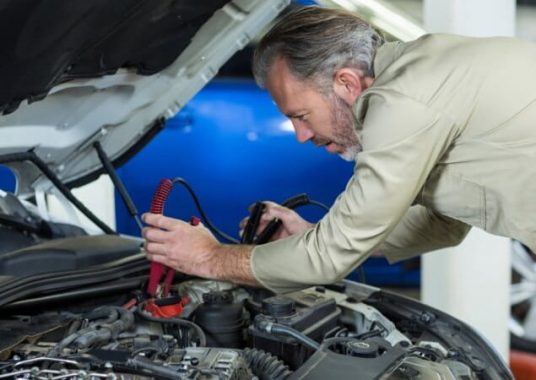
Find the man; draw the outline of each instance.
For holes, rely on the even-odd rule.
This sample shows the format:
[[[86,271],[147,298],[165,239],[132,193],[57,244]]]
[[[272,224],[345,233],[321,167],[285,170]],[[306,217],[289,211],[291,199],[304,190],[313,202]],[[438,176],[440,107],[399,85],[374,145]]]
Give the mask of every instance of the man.
[[[391,262],[461,242],[471,227],[476,226],[493,233],[517,239],[536,251],[536,46],[510,38],[478,39],[445,35],[428,35],[409,43],[383,43],[382,37],[357,17],[341,11],[309,7],[288,14],[261,41],[255,53],[254,71],[257,82],[267,88],[281,111],[291,119],[299,142],[311,142],[347,159],[357,159],[354,175],[327,215],[316,225],[309,224],[292,211],[270,202],[263,217],[264,223],[276,216],[284,222],[276,241],[260,246],[231,246],[219,244],[206,229],[161,216],[147,214],[144,219],[151,227],[144,230],[148,258],[189,274],[267,287],[277,292],[285,292],[312,284],[329,283],[344,277],[374,251],[380,249]]]

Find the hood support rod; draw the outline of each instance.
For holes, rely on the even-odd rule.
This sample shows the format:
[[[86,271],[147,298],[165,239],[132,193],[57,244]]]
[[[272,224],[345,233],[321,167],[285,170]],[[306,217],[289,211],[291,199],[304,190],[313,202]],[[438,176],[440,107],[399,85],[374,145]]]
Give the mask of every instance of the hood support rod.
[[[143,226],[137,209],[125,186],[119,177],[112,163],[102,147],[101,143],[97,140],[93,145],[104,168],[110,177],[115,186],[119,193],[129,213],[133,218],[141,231],[143,230]]]
[[[53,184],[65,197],[89,219],[95,224],[104,232],[107,234],[116,234],[116,232],[94,214],[80,201],[75,197],[71,191],[47,165],[33,152],[26,152],[24,153],[16,153],[0,155],[0,164],[3,164],[11,162],[19,162],[28,161],[34,164]]]

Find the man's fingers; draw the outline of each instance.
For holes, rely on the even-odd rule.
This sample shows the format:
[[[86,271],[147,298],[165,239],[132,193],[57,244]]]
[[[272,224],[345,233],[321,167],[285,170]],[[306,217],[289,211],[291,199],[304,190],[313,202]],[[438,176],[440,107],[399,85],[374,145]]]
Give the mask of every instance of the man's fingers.
[[[146,242],[145,245],[145,249],[148,256],[166,256],[167,254],[165,245],[163,244],[152,242]]]
[[[271,207],[267,208],[265,213],[262,216],[262,220],[266,222],[268,222],[276,218],[280,219],[284,221],[286,216],[288,216],[290,210],[280,206],[278,207]]]
[[[277,219],[284,221],[290,210],[283,206],[271,201],[264,201],[262,202],[265,206],[261,215],[259,225],[256,232],[257,234],[264,230],[266,227],[272,220]],[[250,218],[249,216],[242,219],[239,224],[240,231],[238,232],[241,237]],[[247,208],[251,214],[256,203],[254,203]]]
[[[243,230],[247,224],[248,220],[249,222],[249,217],[246,217],[242,219],[239,224],[240,229]]]
[[[169,232],[168,231],[157,228],[151,227],[145,227],[142,231],[142,236],[147,240],[155,242],[158,242],[162,243],[166,241],[169,234]]]
[[[288,213],[289,209],[277,203],[270,201],[261,201],[266,206],[263,208],[262,219],[267,219],[265,218],[271,219],[275,217],[279,217],[283,214]],[[248,207],[248,210],[251,214],[256,203],[254,203]],[[241,221],[243,222],[245,219],[247,223],[247,218],[245,218]],[[242,223],[241,225],[242,228]]]
[[[275,218],[275,217],[272,212],[268,212],[264,214],[261,217],[260,223],[265,225]]]
[[[248,212],[251,214],[252,213],[257,202],[254,203],[248,206]]]
[[[154,255],[150,253],[146,253],[146,258],[151,261],[154,262],[160,263],[165,265],[168,266],[168,260],[167,256],[161,255]]]
[[[145,223],[161,229],[170,230],[186,223],[177,219],[172,218],[161,215],[161,214],[146,213],[142,215],[142,218]]]

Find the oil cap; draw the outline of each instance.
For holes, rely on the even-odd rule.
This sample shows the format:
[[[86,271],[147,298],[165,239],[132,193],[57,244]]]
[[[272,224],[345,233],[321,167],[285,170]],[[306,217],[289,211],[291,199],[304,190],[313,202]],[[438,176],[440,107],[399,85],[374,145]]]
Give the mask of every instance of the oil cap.
[[[376,343],[369,341],[351,341],[346,344],[348,354],[351,356],[366,358],[373,358],[378,356],[379,352],[379,347]]]
[[[288,298],[280,296],[274,296],[266,299],[262,301],[262,306],[265,313],[276,318],[289,316],[294,313],[294,301]]]

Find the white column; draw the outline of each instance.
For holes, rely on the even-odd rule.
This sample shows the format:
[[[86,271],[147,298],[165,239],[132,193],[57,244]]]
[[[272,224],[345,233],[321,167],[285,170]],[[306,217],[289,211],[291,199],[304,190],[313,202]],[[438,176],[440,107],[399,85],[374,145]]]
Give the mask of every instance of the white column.
[[[427,32],[435,32],[450,33],[484,37],[489,36],[514,36],[515,32],[515,24],[516,0],[424,0],[423,4],[424,20],[424,25]]]
[[[509,344],[508,321],[510,309],[509,304],[510,270],[510,243],[509,239],[491,235],[480,229],[473,229],[461,245],[427,254],[422,258],[421,297],[423,302],[448,313],[469,324],[487,338],[504,358],[508,359]]]
[[[459,246],[442,250],[423,256],[422,275],[422,301],[448,313],[466,322],[477,330],[489,340],[503,357],[508,361],[509,342],[508,321],[510,310],[509,294],[510,284],[510,243],[508,239],[491,235],[481,230],[474,228],[464,242]],[[515,0],[424,0],[424,17],[425,29],[429,32],[441,32],[477,36],[513,36],[515,32]]]

